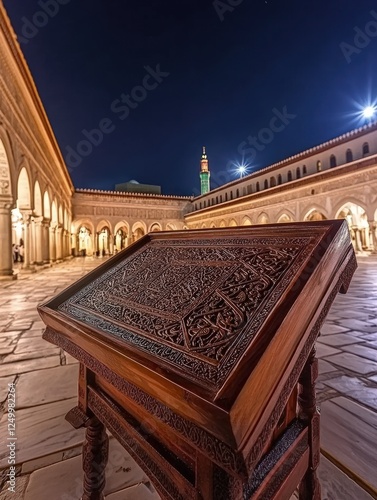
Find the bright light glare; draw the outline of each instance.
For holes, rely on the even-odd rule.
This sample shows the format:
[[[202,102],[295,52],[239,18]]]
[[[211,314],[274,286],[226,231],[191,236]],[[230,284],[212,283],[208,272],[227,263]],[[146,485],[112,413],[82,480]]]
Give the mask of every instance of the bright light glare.
[[[368,106],[363,109],[363,116],[366,118],[370,118],[374,116],[375,112],[376,111],[374,106]]]

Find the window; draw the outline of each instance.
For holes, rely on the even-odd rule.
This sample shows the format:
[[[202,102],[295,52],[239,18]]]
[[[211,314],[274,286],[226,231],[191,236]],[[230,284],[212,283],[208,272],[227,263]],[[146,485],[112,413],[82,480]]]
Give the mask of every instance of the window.
[[[238,199],[239,195],[239,189],[237,189],[236,192],[236,196]]]
[[[215,203],[215,199],[213,197],[212,199],[212,205],[216,204]]]
[[[232,201],[233,197],[233,191],[231,191],[230,194],[230,198]]]
[[[369,153],[369,145],[367,142],[363,144],[362,151],[363,156],[368,155]]]
[[[337,163],[335,155],[331,155],[330,158],[330,168],[336,167],[337,165]]]
[[[216,204],[218,204],[219,200],[218,199],[218,195],[216,198]]]
[[[228,194],[226,191],[225,196],[225,201],[229,200],[228,199]]]
[[[297,167],[296,170],[296,178],[299,179],[301,178],[301,174],[300,167]]]
[[[281,185],[282,183],[282,177],[280,173],[278,176],[278,185]]]
[[[346,154],[346,162],[348,163],[353,161],[353,154],[351,150],[349,149],[347,149]]]
[[[202,202],[200,202],[200,210],[202,207]]]
[[[271,177],[270,180],[270,187],[275,187],[276,185],[276,179],[275,177]]]
[[[322,169],[322,164],[320,160],[318,160],[317,163],[317,172],[320,172]]]
[[[220,195],[220,203],[222,203],[222,195]]]
[[[247,193],[250,194],[252,193],[252,184],[249,184],[247,187]]]
[[[288,182],[292,181],[292,172],[290,171],[288,171],[287,178]]]
[[[306,165],[303,165],[303,175],[306,175],[307,173],[307,169]]]
[[[260,184],[258,181],[256,184],[256,192],[259,192],[260,190]]]
[[[267,178],[264,182],[264,189],[268,189],[269,185],[268,186],[268,181]]]

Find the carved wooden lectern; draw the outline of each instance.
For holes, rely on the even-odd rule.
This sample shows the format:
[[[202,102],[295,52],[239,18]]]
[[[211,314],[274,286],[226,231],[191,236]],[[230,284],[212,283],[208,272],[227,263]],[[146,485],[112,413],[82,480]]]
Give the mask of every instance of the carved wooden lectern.
[[[47,328],[43,337],[65,350],[80,361],[78,404],[66,417],[73,426],[87,428],[83,452],[84,500],[103,499],[108,445],[105,425],[145,471],[163,499],[177,500],[288,499],[299,484],[300,499],[320,499],[320,489],[316,473],[319,460],[319,414],[315,399],[317,368],[314,345],[324,319],[337,293],[346,291],[357,265],[346,221],[314,222],[149,234],[109,260],[53,299],[38,308]]]

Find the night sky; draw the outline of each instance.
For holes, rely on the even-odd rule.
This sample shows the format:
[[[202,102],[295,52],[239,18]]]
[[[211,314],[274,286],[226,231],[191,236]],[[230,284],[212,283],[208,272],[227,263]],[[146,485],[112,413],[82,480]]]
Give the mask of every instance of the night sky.
[[[361,106],[377,97],[377,7],[375,1],[356,2],[249,0],[59,0],[17,0],[4,1],[64,157],[81,143],[81,154],[67,159],[74,186],[112,190],[115,184],[135,179],[143,183],[162,185],[163,194],[198,195],[201,146],[206,145],[214,187],[235,177],[230,168],[232,162],[250,161],[255,170],[339,135],[362,124],[356,114]],[[92,133],[90,137],[95,144],[90,154],[86,134],[101,126],[106,133]],[[265,143],[258,142],[257,148],[248,144],[248,139],[259,135]],[[43,14],[42,4],[51,13]]]

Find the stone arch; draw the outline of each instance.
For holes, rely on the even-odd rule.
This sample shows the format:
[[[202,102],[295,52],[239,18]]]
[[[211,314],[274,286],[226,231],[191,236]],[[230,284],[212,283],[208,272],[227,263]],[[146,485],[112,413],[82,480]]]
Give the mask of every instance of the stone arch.
[[[132,227],[132,237],[133,241],[137,241],[139,239],[147,233],[147,228],[145,223],[141,221],[137,221],[139,222],[135,222]]]
[[[168,223],[166,226],[166,230],[170,231],[174,231],[177,230],[176,225],[172,223]]]
[[[328,218],[323,212],[323,211],[317,209],[317,208],[313,208],[307,212],[303,219],[305,221],[312,221],[327,220]]]
[[[359,206],[369,215],[373,215],[368,213],[368,208],[366,204],[358,199],[351,196],[348,196],[337,203],[335,205],[333,209],[333,217],[334,219],[338,218],[338,214],[341,210],[342,208],[348,204]]]
[[[259,224],[268,224],[269,222],[269,216],[264,212],[262,212],[262,213],[258,215],[257,222]]]
[[[11,142],[6,131],[0,123],[0,196],[8,196],[12,197],[12,203],[16,198],[15,193],[17,192],[16,185],[16,169]]]
[[[18,178],[17,187],[17,205],[20,210],[29,210],[32,208],[31,201],[31,193],[29,175],[27,170],[25,166],[21,168]]]
[[[279,223],[286,222],[292,222],[296,219],[295,218],[294,214],[290,211],[286,209],[284,209],[279,211],[276,217],[276,221]]]
[[[336,216],[337,219],[345,219],[348,224],[352,241],[356,252],[360,253],[372,249],[373,242],[370,236],[370,229],[368,221],[368,217],[365,209],[360,204],[356,204],[352,202],[347,202],[337,211]]]
[[[93,255],[95,248],[95,230],[93,222],[89,219],[80,219],[72,222],[72,242],[71,246],[74,250],[76,255],[89,256]]]
[[[127,234],[131,233],[130,232],[130,230],[129,223],[126,221],[124,220],[117,222],[114,228],[114,234],[116,234],[119,229],[124,228],[127,230]]]
[[[43,201],[43,214],[46,219],[51,219],[51,208],[50,199],[47,189],[44,194]]]
[[[112,228],[111,224],[108,220],[104,219],[102,219],[97,223],[96,230],[97,234],[99,232],[105,227],[107,227],[111,233]]]
[[[125,221],[124,220],[117,223],[114,228],[114,248],[115,252],[120,251],[127,247],[129,245],[130,239],[130,233],[129,224]]]
[[[242,220],[242,226],[247,226],[252,225],[252,221],[251,221],[250,217],[246,216],[244,216]]]
[[[155,222],[151,224],[149,228],[149,232],[155,232],[162,231],[162,227],[160,223],[159,222]]]
[[[65,230],[68,230],[68,212],[65,206],[63,216],[63,226]]]
[[[235,219],[231,219],[228,224],[228,227],[234,227],[238,226],[238,225]]]
[[[36,216],[42,216],[43,214],[43,207],[41,191],[40,186],[38,181],[37,179],[34,185],[34,212]]]
[[[221,220],[219,226],[221,228],[225,228],[226,226],[225,220]]]
[[[309,214],[314,211],[321,213],[325,218],[326,219],[330,219],[330,216],[326,208],[325,208],[319,204],[314,203],[310,203],[310,205],[306,205],[302,211],[301,209],[300,219],[298,219],[304,221],[309,220],[308,218]]]
[[[1,205],[0,224],[1,228],[0,235],[0,245],[1,249],[0,256],[0,276],[8,277],[12,278],[13,270],[13,264],[14,256],[12,246],[12,239],[15,246],[18,243],[12,233],[13,217],[12,209],[15,205],[15,198],[16,200],[13,177],[15,171],[12,151],[6,131],[0,125],[0,199]],[[18,214],[16,222],[19,218]]]
[[[97,251],[98,255],[103,256],[107,255],[112,253],[113,249],[112,232],[112,228],[110,222],[106,220],[101,220],[97,225]]]
[[[210,224],[210,228],[216,228],[216,226],[215,222],[213,222]]]
[[[51,223],[55,225],[58,223],[58,210],[56,200],[54,199],[51,205]]]
[[[207,226],[205,222],[204,221],[201,225],[202,230],[203,229],[207,228]]]
[[[58,220],[59,224],[63,224],[64,220],[63,211],[63,209],[61,202],[59,205],[58,212]]]
[[[293,222],[293,218],[289,215],[285,212],[280,215],[281,216],[277,219],[277,223],[288,223]]]

